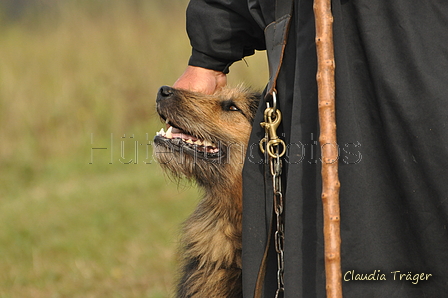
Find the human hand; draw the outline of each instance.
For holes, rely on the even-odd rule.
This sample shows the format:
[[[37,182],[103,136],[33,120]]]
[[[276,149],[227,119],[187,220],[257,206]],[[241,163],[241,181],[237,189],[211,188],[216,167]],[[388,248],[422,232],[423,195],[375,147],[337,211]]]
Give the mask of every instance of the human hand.
[[[193,66],[188,66],[184,73],[180,76],[173,86],[175,88],[198,92],[209,94],[213,94],[217,90],[223,87],[227,84],[227,79],[226,75],[222,72],[199,67]]]

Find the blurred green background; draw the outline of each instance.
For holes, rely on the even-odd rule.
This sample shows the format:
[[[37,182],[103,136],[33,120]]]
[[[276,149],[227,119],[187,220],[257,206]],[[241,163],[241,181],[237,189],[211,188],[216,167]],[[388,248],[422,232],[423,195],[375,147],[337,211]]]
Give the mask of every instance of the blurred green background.
[[[156,115],[154,100],[159,86],[172,84],[185,68],[190,52],[189,42],[185,32],[185,0],[1,0],[0,5],[0,298],[113,297],[171,297],[176,271],[176,248],[180,224],[193,209],[199,196],[198,191],[186,182],[176,183],[166,178],[153,158],[150,145],[155,132],[163,126]],[[262,52],[234,65],[229,76],[230,86],[243,82],[261,90],[267,80],[266,61]]]

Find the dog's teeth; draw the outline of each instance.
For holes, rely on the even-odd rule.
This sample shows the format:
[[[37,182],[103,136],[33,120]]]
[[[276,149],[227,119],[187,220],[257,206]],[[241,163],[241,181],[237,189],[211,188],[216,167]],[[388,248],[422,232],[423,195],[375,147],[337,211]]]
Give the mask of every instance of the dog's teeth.
[[[166,138],[171,139],[172,137],[172,128],[174,127],[170,126],[166,132],[165,135]]]
[[[207,140],[206,139],[203,143],[204,146],[209,147],[215,147],[217,146],[213,143]]]
[[[184,140],[186,143],[193,144],[193,141],[191,139],[188,139]]]
[[[203,144],[201,140],[197,140],[193,142],[195,143],[193,144],[199,145],[203,145]]]
[[[156,135],[159,136],[164,136],[165,134],[165,132],[163,128],[160,128],[162,129],[158,132],[156,132]]]
[[[165,122],[167,125],[169,123],[169,119],[167,118]]]

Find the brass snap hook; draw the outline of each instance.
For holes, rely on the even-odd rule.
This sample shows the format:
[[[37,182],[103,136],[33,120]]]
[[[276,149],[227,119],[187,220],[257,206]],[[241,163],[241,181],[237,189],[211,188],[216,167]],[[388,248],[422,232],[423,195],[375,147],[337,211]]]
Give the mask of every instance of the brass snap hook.
[[[274,158],[280,157],[284,155],[286,151],[286,146],[283,140],[279,138],[276,131],[281,122],[282,118],[281,112],[273,107],[269,107],[265,109],[264,116],[264,122],[260,123],[261,127],[265,129],[266,136],[260,141],[260,149],[264,154],[267,149],[267,153]],[[279,150],[279,146],[282,146],[281,151]],[[266,149],[265,146],[265,142],[266,144]]]

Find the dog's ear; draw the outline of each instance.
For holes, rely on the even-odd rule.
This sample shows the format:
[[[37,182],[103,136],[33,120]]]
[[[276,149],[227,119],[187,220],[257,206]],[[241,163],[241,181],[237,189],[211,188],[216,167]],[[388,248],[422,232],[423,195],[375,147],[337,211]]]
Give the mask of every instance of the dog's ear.
[[[262,93],[260,92],[252,92],[252,97],[257,101],[257,105],[258,103],[261,99],[262,97]]]
[[[252,123],[256,113],[258,109],[259,104],[261,101],[262,97],[262,93],[258,92],[251,92],[249,95],[250,105],[249,103],[250,115],[250,122]]]

